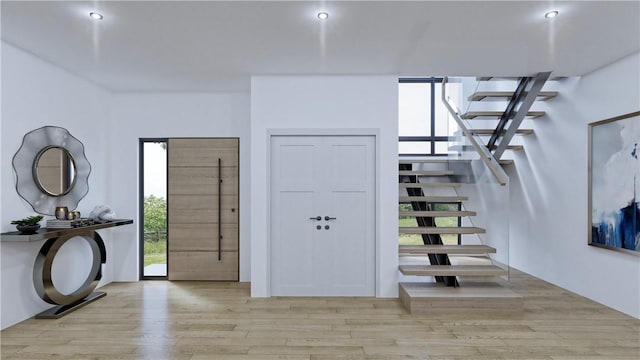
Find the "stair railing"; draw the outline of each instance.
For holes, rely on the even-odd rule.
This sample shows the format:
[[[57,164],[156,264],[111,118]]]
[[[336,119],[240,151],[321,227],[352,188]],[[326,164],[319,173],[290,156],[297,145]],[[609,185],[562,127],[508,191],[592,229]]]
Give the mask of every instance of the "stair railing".
[[[508,183],[508,177],[507,175],[498,162],[484,145],[482,145],[479,141],[466,126],[464,122],[450,104],[446,94],[446,86],[448,78],[444,77],[442,85],[442,101],[450,114],[456,122],[461,131],[494,176],[499,184],[503,186]]]

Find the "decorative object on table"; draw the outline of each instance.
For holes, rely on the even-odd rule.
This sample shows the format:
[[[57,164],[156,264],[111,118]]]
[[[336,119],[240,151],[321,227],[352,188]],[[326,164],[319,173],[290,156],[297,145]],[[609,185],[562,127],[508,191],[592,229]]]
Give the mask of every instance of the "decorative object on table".
[[[91,218],[96,222],[105,222],[114,220],[117,214],[107,205],[97,205],[91,212],[89,216]]]
[[[74,137],[64,128],[53,126],[45,126],[29,132],[24,137],[22,144],[14,156],[12,162],[16,177],[16,189],[20,197],[27,201],[37,213],[48,215],[55,215],[55,208],[62,205],[72,210],[76,208],[79,202],[88,192],[88,179],[91,167],[85,155],[83,144]]]
[[[73,221],[71,220],[67,220],[49,219],[51,220],[47,220],[46,225],[47,229],[66,229],[73,228]]]
[[[75,211],[71,211],[70,214],[72,218],[72,220],[76,220],[81,219],[81,215],[80,211],[79,211],[73,210]]]
[[[93,219],[84,219],[78,218],[80,219],[65,220],[61,220],[53,219],[47,220],[47,225],[46,225],[48,229],[67,229],[79,227],[88,226],[94,224]]]
[[[42,219],[44,217],[39,215],[30,216],[19,220],[14,220],[10,223],[16,225],[17,230],[23,234],[34,234],[40,227],[39,223]]]
[[[55,215],[56,219],[61,220],[66,220],[69,212],[67,207],[65,206],[57,206],[55,210]]]
[[[589,238],[589,245],[621,251],[640,256],[640,169],[640,111],[588,124],[589,126]]]

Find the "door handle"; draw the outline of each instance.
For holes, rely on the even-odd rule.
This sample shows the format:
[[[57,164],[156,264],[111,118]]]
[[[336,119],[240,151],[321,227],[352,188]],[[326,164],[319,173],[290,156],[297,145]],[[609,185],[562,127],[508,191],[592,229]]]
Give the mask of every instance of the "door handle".
[[[218,157],[218,220],[218,261],[222,261],[221,251],[222,253],[222,241],[223,237],[222,232],[222,181],[223,183],[222,176],[222,159]]]
[[[321,221],[322,219],[322,217],[320,216],[316,216],[318,217],[311,217],[308,219],[312,220]]]
[[[325,216],[324,219],[326,221],[332,220],[336,220],[338,218],[334,217]]]

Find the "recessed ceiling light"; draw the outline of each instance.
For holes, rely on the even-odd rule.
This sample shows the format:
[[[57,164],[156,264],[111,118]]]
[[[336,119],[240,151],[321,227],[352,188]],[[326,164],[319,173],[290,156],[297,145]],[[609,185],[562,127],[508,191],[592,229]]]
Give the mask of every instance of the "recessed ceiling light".
[[[319,20],[324,20],[328,19],[329,15],[327,12],[318,12],[317,16]]]
[[[103,15],[97,12],[90,12],[89,15],[92,19],[97,20],[101,20],[103,19]]]
[[[550,11],[545,14],[545,18],[550,19],[548,18],[553,18],[557,16],[558,16],[559,12],[554,10],[555,11]]]

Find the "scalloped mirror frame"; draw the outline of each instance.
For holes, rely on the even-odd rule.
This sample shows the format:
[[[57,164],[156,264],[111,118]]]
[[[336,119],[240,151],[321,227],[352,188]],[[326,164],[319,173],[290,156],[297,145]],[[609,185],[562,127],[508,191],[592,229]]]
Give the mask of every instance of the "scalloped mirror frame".
[[[29,203],[36,212],[45,215],[54,215],[56,206],[65,206],[70,210],[76,209],[80,200],[89,192],[88,179],[92,167],[85,155],[83,144],[69,133],[65,128],[53,126],[45,126],[28,132],[24,137],[22,144],[14,156],[12,162],[16,177],[16,189],[19,196]],[[68,192],[58,196],[47,193],[41,190],[36,178],[34,178],[36,162],[42,152],[56,146],[65,149],[71,156],[75,165],[75,182]]]

